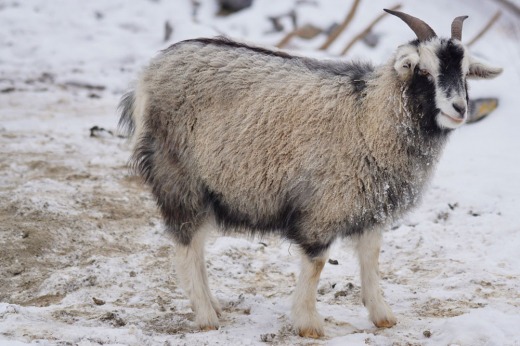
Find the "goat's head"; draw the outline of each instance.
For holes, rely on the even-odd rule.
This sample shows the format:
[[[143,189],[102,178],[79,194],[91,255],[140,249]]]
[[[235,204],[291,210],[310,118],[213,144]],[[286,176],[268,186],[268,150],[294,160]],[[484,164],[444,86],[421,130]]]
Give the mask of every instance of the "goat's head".
[[[490,79],[499,75],[503,69],[489,66],[475,60],[461,42],[462,24],[467,16],[458,17],[453,20],[451,38],[447,39],[439,38],[430,26],[423,21],[402,12],[386,10],[385,11],[402,19],[415,33],[418,39],[398,48],[394,67],[400,79],[408,84],[409,95],[426,119],[422,119],[441,129],[454,129],[464,124],[467,118],[468,101],[467,78],[476,79]]]

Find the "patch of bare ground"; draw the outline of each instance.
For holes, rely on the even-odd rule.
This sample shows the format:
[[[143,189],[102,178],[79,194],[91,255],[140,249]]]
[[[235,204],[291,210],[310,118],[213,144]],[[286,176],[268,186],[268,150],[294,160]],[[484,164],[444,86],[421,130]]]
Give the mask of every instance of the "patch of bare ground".
[[[104,167],[91,164],[92,157],[79,152],[69,152],[74,145],[68,142],[71,138],[63,137],[52,140],[53,150],[47,151],[44,145],[36,150],[31,146],[16,146],[17,142],[26,141],[29,133],[15,133],[3,133],[0,137],[0,147],[9,148],[9,153],[0,148],[0,175],[2,179],[0,186],[0,264],[0,302],[42,307],[59,304],[70,293],[95,282],[95,276],[88,275],[55,291],[47,292],[40,286],[53,274],[72,267],[84,268],[93,264],[94,258],[106,256],[125,256],[138,250],[145,245],[132,243],[129,239],[140,239],[137,235],[128,234],[148,225],[157,216],[155,206],[148,193],[137,177],[129,175],[127,167],[118,160]],[[108,148],[114,148],[123,143],[122,138],[106,142]],[[103,150],[98,140],[87,138],[85,145],[94,144]],[[49,136],[35,132],[35,138],[44,138]]]

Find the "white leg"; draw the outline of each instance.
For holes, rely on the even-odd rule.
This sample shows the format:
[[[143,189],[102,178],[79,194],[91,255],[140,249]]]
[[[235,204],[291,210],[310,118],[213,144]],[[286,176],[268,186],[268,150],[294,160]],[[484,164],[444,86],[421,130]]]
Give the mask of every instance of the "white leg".
[[[317,287],[322,270],[328,257],[328,251],[321,256],[310,259],[305,253],[302,257],[302,267],[298,282],[293,296],[292,317],[295,329],[301,337],[319,338],[324,335],[323,320],[316,310],[316,299]]]
[[[379,273],[378,262],[382,236],[380,230],[368,230],[358,237],[356,247],[358,254],[360,266],[361,282],[361,293],[363,303],[368,310],[371,321],[378,327],[391,327],[396,324],[396,320],[390,308],[383,298],[379,283]]]
[[[202,330],[214,330],[219,328],[218,316],[222,313],[220,307],[217,301],[210,292],[208,282],[204,254],[204,246],[206,235],[211,225],[208,221],[204,225],[197,230],[189,246],[177,244],[175,258],[177,275],[181,286],[185,291],[189,298],[196,316],[196,323]]]

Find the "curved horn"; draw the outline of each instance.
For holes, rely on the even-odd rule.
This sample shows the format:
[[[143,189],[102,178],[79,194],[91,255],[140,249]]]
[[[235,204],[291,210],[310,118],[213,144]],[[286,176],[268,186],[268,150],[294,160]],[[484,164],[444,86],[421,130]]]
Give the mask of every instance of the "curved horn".
[[[384,9],[385,12],[389,13],[398,17],[404,21],[415,33],[420,41],[426,41],[432,38],[437,36],[433,29],[427,24],[423,21],[417,18],[402,12]]]
[[[454,19],[452,23],[451,30],[451,38],[454,39],[461,40],[463,21],[469,17],[467,16],[459,16]]]

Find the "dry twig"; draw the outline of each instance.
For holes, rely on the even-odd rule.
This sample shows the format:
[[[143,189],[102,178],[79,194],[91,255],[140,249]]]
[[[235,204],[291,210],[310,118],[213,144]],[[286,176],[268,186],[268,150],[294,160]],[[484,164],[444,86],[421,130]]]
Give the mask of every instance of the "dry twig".
[[[373,27],[387,15],[387,14],[388,13],[384,12],[376,18],[362,31],[351,40],[346,46],[341,53],[341,55],[345,55],[352,46],[372,31]],[[397,10],[401,8],[402,7],[401,3],[390,8],[392,10]]]
[[[276,46],[277,48],[281,48],[285,47],[294,36],[298,36],[302,38],[308,39],[312,39],[313,38],[322,32],[322,30],[316,27],[311,24],[308,24],[294,30],[286,35]]]
[[[277,48],[283,48],[291,41],[293,37],[297,36],[299,28],[296,29],[290,32],[277,44],[276,45]]]
[[[494,0],[499,3],[503,6],[505,7],[518,17],[520,17],[520,7],[514,3],[508,0]]]
[[[331,32],[324,44],[318,49],[323,50],[325,50],[329,48],[329,47],[337,38],[347,27],[350,23],[354,17],[357,9],[360,2],[360,0],[354,0],[354,2],[348,14],[343,22]]]

